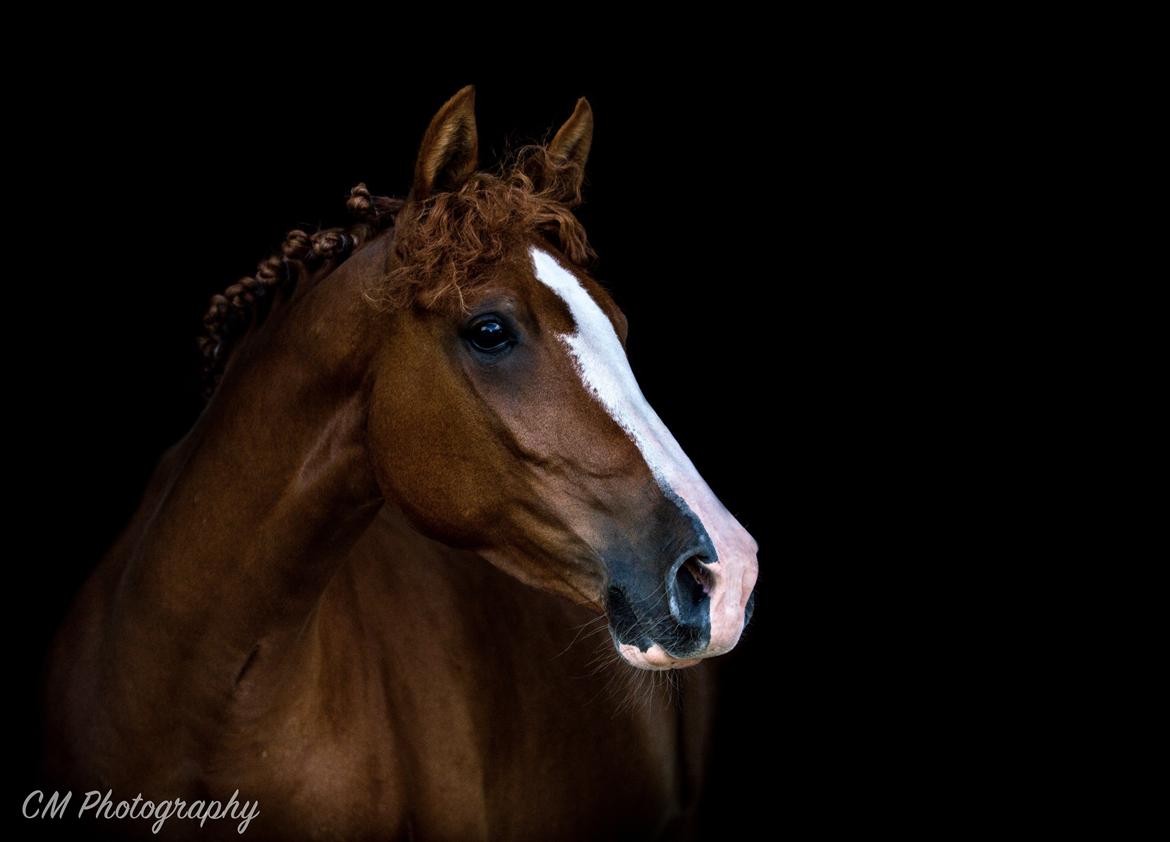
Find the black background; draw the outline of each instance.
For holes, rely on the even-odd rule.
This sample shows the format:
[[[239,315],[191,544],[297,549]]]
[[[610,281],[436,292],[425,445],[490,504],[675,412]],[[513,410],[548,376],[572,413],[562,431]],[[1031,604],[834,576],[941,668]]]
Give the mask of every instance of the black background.
[[[594,107],[596,126],[581,217],[600,258],[593,271],[630,318],[630,358],[643,390],[715,491],[761,545],[757,612],[743,642],[724,661],[710,796],[724,836],[772,822],[785,810],[804,810],[826,782],[866,773],[867,766],[835,767],[843,733],[860,734],[873,709],[820,683],[851,667],[837,654],[821,660],[842,633],[840,605],[866,589],[870,572],[856,576],[853,542],[876,527],[841,514],[852,498],[875,491],[862,462],[873,458],[873,428],[858,421],[887,411],[891,390],[857,391],[879,363],[861,353],[846,372],[836,364],[857,351],[850,327],[879,297],[854,269],[881,247],[871,233],[840,233],[872,202],[865,162],[849,131],[881,131],[863,120],[843,127],[833,115],[843,106],[803,83],[779,84],[767,57],[715,68],[684,54],[620,70],[600,58],[552,73],[373,64],[343,71],[266,62],[201,64],[174,60],[160,49],[106,58],[61,82],[23,91],[35,113],[17,175],[30,181],[21,264],[11,277],[10,339],[24,401],[11,457],[22,466],[14,518],[29,540],[17,557],[13,701],[20,723],[8,762],[16,776],[2,802],[14,812],[35,777],[38,672],[45,647],[77,588],[131,514],[160,452],[184,433],[201,408],[194,341],[208,297],[253,270],[290,229],[342,224],[348,188],[364,180],[374,193],[405,194],[419,140],[433,112],[463,84],[476,84],[481,165],[493,165],[506,145],[548,138],[584,94]],[[832,595],[806,587],[810,573],[835,582]]]

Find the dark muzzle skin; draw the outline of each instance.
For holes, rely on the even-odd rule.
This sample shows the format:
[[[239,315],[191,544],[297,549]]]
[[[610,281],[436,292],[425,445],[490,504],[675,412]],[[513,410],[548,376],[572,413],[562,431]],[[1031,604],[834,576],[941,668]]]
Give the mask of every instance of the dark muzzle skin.
[[[691,665],[707,650],[711,635],[711,595],[714,579],[708,566],[717,559],[716,550],[707,532],[682,501],[664,495],[652,516],[644,519],[642,533],[614,539],[605,555],[609,580],[605,595],[605,605],[614,642],[620,651],[631,646],[644,655],[658,646],[675,663],[659,665],[651,663],[650,669]],[[748,601],[745,626],[754,605],[754,592]]]

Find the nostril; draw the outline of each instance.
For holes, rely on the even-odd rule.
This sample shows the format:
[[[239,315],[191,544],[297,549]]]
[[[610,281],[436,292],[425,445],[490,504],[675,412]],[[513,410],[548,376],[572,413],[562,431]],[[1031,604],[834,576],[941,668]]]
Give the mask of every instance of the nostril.
[[[700,556],[691,556],[684,561],[682,568],[688,572],[702,589],[705,595],[709,596],[713,587],[713,578],[711,573],[703,564]]]
[[[672,594],[672,612],[681,624],[695,624],[701,621],[702,609],[713,586],[712,574],[703,567],[701,556],[689,556],[676,566],[671,586]]]

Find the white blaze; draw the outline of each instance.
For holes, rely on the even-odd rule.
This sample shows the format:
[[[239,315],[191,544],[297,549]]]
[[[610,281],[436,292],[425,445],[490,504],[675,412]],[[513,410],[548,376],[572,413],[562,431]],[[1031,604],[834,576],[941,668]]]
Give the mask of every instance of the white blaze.
[[[711,638],[707,654],[717,654],[733,647],[742,632],[745,605],[757,578],[756,542],[719,501],[665,425],[643,396],[611,321],[578,279],[546,252],[534,246],[529,249],[537,279],[555,292],[567,305],[578,328],[575,333],[558,335],[569,351],[584,384],[638,448],[655,479],[662,488],[682,499],[701,523],[713,543],[718,560],[706,567],[714,578],[710,604]]]

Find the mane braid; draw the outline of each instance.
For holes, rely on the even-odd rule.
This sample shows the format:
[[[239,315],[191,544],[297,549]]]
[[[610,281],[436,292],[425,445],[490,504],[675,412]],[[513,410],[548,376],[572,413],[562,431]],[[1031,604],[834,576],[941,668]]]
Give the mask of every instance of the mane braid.
[[[299,229],[288,232],[280,252],[261,261],[254,276],[245,277],[212,298],[198,343],[203,360],[204,395],[211,397],[235,345],[274,305],[279,293],[289,294],[299,283],[318,282],[383,229],[394,227],[393,262],[382,279],[363,294],[373,305],[392,310],[417,304],[428,309],[443,306],[467,309],[465,296],[490,278],[490,268],[520,236],[540,235],[557,246],[568,260],[582,265],[596,256],[571,209],[581,203],[578,165],[550,153],[546,146],[528,145],[509,156],[496,174],[476,172],[459,188],[408,206],[404,200],[371,194],[363,182],[352,189],[346,207],[358,221],[348,228],[328,228],[311,235]]]
[[[370,240],[380,231],[393,225],[395,217],[403,205],[403,200],[372,195],[363,182],[351,189],[346,207],[358,221],[347,228],[338,227],[323,229],[311,235],[300,229],[289,230],[279,252],[261,260],[254,275],[244,277],[223,291],[212,296],[209,308],[203,318],[204,332],[196,341],[202,360],[203,393],[205,398],[211,398],[233,349],[251,327],[260,322],[271,308],[278,293],[290,294],[303,276],[308,277],[324,268],[331,271],[353,253],[357,246]]]

